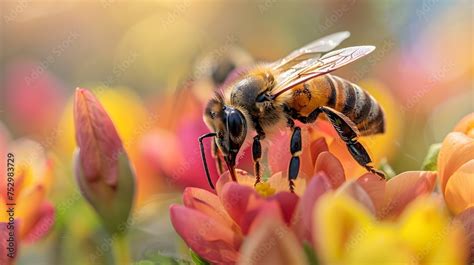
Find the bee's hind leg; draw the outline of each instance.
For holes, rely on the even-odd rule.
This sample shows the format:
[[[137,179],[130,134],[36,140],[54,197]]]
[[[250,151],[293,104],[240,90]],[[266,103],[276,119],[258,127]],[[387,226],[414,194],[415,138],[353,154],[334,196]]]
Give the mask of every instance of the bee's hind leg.
[[[290,150],[292,157],[289,164],[288,175],[289,186],[290,192],[294,193],[294,181],[297,177],[299,173],[300,165],[300,155],[302,151],[302,141],[301,128],[295,126],[293,119],[288,119],[288,126],[293,130],[292,135],[290,143]]]
[[[372,161],[368,153],[361,143],[357,141],[358,135],[358,131],[354,124],[346,116],[341,113],[334,110],[328,107],[320,107],[322,113],[324,112],[342,140],[346,143],[348,149],[351,154],[356,161],[370,172],[379,176],[382,178],[385,178],[385,174],[381,171],[377,170],[370,165],[369,165]]]

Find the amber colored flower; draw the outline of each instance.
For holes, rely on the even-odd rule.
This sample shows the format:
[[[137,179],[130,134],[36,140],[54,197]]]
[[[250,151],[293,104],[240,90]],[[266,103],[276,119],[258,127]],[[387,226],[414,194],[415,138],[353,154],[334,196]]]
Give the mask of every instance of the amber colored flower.
[[[91,204],[103,220],[106,227],[111,233],[124,231],[123,227],[126,222],[133,203],[134,193],[134,174],[130,166],[128,158],[117,132],[111,120],[97,99],[86,89],[78,88],[75,95],[74,114],[76,137],[78,148],[75,155],[75,166],[76,178],[83,195]]]
[[[439,179],[441,191],[444,195],[445,200],[450,210],[456,215],[468,208],[474,206],[474,113],[471,113],[462,119],[455,127],[453,131],[446,136],[442,144],[438,157],[438,165]]]

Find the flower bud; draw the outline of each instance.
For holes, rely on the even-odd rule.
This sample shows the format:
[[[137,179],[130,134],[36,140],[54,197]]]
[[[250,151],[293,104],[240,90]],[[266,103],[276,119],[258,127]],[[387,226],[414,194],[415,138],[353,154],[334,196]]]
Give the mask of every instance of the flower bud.
[[[95,209],[101,218],[105,226],[110,233],[123,233],[126,229],[127,221],[133,201],[135,181],[134,173],[131,167],[127,156],[117,132],[110,118],[98,100],[87,90],[78,87],[75,94],[74,111],[75,132],[77,147],[74,158],[76,178],[82,194]]]

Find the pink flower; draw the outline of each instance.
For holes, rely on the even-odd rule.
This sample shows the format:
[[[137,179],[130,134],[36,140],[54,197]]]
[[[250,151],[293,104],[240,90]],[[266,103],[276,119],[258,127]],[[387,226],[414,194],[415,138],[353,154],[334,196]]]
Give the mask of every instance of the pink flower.
[[[314,238],[319,238],[315,234],[319,233],[314,225],[313,209],[323,194],[330,192],[346,195],[353,198],[375,216],[382,218],[396,218],[410,202],[419,196],[430,193],[433,189],[436,174],[428,172],[406,172],[396,176],[387,182],[372,174],[365,174],[356,179],[346,180],[346,175],[342,164],[334,155],[327,151],[326,141],[322,138],[309,143],[312,148],[302,159],[305,166],[302,173],[295,183],[295,193],[289,192],[288,181],[282,172],[275,173],[267,180],[254,186],[255,178],[240,169],[237,173],[237,182],[232,181],[228,172],[224,173],[216,183],[216,194],[197,188],[186,188],[183,197],[184,206],[176,205],[171,206],[171,220],[174,228],[192,250],[205,259],[214,264],[300,264],[302,242],[309,242],[315,244],[324,244],[324,242],[313,242]],[[264,245],[266,242],[274,242],[276,247],[269,248],[265,255],[259,254],[255,246]]]
[[[5,95],[6,113],[14,128],[22,133],[40,135],[53,129],[59,119],[60,114],[65,102],[64,87],[58,79],[43,66],[36,63],[24,61],[20,61],[8,66],[5,73],[5,91]]]

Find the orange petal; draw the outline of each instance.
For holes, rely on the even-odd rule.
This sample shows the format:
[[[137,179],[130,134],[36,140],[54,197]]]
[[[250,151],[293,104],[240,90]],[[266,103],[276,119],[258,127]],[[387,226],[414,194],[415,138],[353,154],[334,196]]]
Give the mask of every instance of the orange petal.
[[[230,227],[225,226],[221,223],[196,210],[173,204],[170,208],[170,216],[172,224],[176,231],[184,240],[189,247],[200,256],[212,263],[221,264],[231,264],[236,262],[239,255],[238,250],[243,239],[238,234],[234,233]]]
[[[379,216],[380,211],[384,204],[384,200],[386,185],[386,181],[382,180],[379,176],[369,173],[366,173],[357,179],[358,184],[365,190],[370,197],[374,206],[376,211],[376,215]]]
[[[398,175],[389,180],[386,185],[386,192],[384,198],[384,206],[380,211],[378,217],[382,219],[389,217],[394,217],[399,215],[408,204],[420,195],[430,193],[434,188],[436,176],[436,173],[423,171],[408,171]]]
[[[246,240],[244,244],[242,245],[241,254],[238,264],[245,265],[253,265],[268,264],[277,265],[296,264],[303,265],[307,264],[302,247],[299,244],[294,234],[281,222],[277,219],[265,219]]]
[[[444,194],[448,180],[453,173],[462,165],[466,162],[474,158],[474,139],[469,137],[462,133],[458,132],[452,132],[447,135],[443,142],[439,153],[438,160],[438,169],[440,180],[441,190]]]
[[[312,142],[310,146],[311,153],[311,157],[313,165],[314,166],[316,165],[316,161],[319,156],[322,152],[329,151],[329,149],[325,138],[324,137],[320,137]]]
[[[225,225],[230,227],[236,225],[227,213],[221,203],[218,197],[214,194],[204,189],[188,187],[184,190],[183,197],[183,202],[186,207],[198,210],[199,211],[220,222]]]
[[[319,172],[324,172],[328,178],[334,189],[340,186],[345,180],[345,176],[343,167],[341,163],[334,155],[329,152],[322,152],[318,157],[316,163],[314,173],[315,175]]]
[[[458,214],[469,207],[474,206],[474,158],[459,168],[449,179],[446,186],[445,195],[445,199],[447,204],[449,208],[455,215]]]
[[[456,132],[461,132],[472,138],[474,138],[474,112],[465,116],[462,120],[458,122],[453,131]]]
[[[20,234],[21,238],[24,238],[37,222],[40,216],[40,212],[39,210],[45,196],[45,190],[43,186],[38,185],[23,191],[17,201],[15,212],[16,217],[21,221],[20,230]]]

